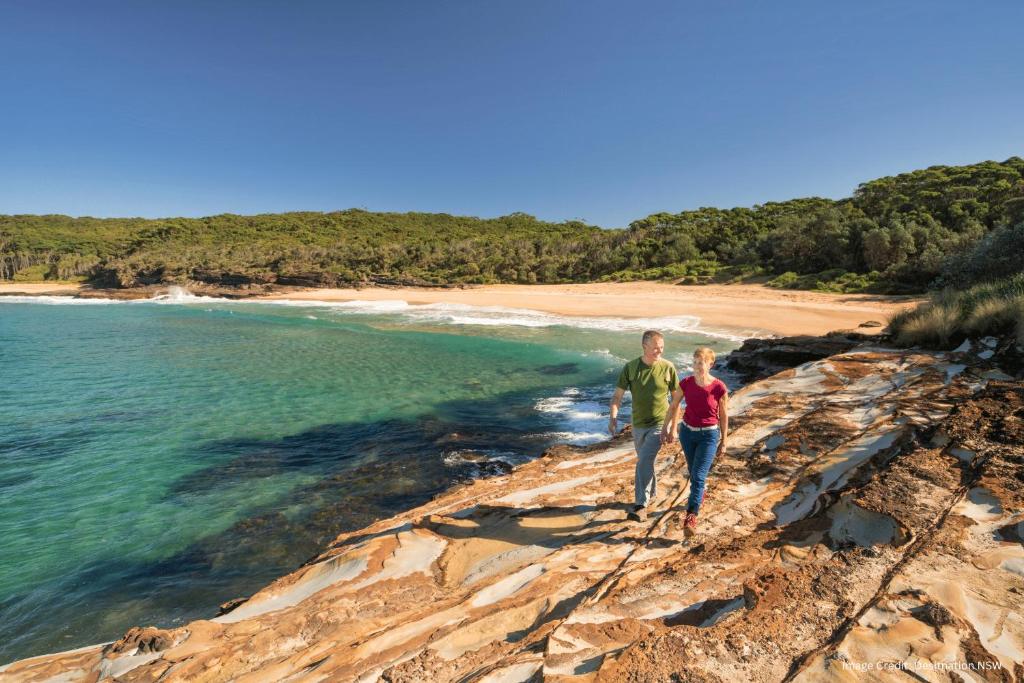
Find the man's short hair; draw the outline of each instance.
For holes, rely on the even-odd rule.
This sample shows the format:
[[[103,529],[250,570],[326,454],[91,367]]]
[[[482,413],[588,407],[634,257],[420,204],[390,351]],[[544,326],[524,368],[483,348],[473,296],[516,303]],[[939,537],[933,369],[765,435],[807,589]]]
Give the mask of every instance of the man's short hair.
[[[664,339],[663,334],[656,330],[648,330],[643,333],[642,340],[642,345],[646,346],[650,342],[655,339]]]

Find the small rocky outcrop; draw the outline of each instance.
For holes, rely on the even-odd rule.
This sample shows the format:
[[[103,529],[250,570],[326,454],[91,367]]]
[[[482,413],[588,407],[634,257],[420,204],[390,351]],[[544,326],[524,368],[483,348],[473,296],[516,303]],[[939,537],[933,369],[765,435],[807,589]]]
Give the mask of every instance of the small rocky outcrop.
[[[166,630],[149,627],[142,628],[138,627],[133,627],[119,640],[112,643],[104,648],[104,655],[109,656],[132,654],[160,652],[170,646],[175,641],[175,634]]]
[[[869,340],[877,340],[877,337],[853,332],[835,332],[821,336],[806,335],[776,338],[751,338],[744,341],[740,348],[733,351],[724,359],[723,365],[742,379],[743,383],[749,383],[802,364],[843,353]]]

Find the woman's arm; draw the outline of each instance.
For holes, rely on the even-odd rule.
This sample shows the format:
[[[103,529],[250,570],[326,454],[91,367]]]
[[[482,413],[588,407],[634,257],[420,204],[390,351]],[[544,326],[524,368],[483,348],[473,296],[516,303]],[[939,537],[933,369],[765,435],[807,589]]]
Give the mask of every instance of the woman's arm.
[[[683,399],[684,392],[678,387],[673,391],[671,404],[665,418],[661,432],[660,438],[662,443],[672,443],[675,438],[677,422],[681,403]]]
[[[728,421],[728,393],[725,393],[719,400],[719,417],[721,437],[718,449],[719,454],[723,453],[727,446],[727,440],[729,428]]]

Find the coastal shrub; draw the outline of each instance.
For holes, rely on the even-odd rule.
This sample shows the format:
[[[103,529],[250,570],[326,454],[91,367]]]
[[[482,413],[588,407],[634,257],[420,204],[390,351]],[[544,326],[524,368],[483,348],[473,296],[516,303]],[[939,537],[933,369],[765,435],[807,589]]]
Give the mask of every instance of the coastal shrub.
[[[773,286],[837,291],[918,292],[949,286],[960,288],[1013,275],[1024,266],[1024,158],[1013,157],[1002,162],[989,161],[963,166],[937,166],[865,182],[847,199],[812,197],[727,209],[706,207],[674,213],[660,212],[631,222],[626,229],[604,229],[576,220],[553,223],[520,212],[489,219],[447,214],[372,212],[360,209],[239,216],[227,214],[197,218],[100,218],[47,215],[0,215],[0,279],[38,280],[89,277],[92,283],[124,287],[148,283],[185,283],[198,272],[208,281],[228,285],[242,281],[375,282],[489,283],[493,282],[558,283],[602,280],[671,279],[704,282],[741,276],[727,274],[726,268],[744,268],[774,275]]]
[[[12,280],[20,282],[34,282],[44,280],[50,270],[50,266],[44,262],[40,264],[33,265],[23,268],[15,273]]]
[[[879,287],[880,278],[877,270],[866,274],[850,272],[846,272],[830,280],[820,280],[815,289],[832,292],[845,293],[856,293],[870,291]]]
[[[816,289],[822,291],[842,291],[842,283],[849,273],[845,269],[838,268],[836,269],[829,269],[809,276],[809,280],[814,283],[810,288]]]
[[[942,285],[963,288],[981,282],[1007,278],[1024,271],[1024,220],[1012,226],[1002,226],[985,235],[970,251],[952,256],[945,266],[945,272],[938,282]]]
[[[1024,324],[1024,296],[1017,296],[1012,298],[994,298],[983,301],[974,307],[964,320],[963,325],[965,332],[971,336],[1001,335],[1016,333],[1018,326]]]
[[[896,339],[910,320],[918,313],[918,309],[922,306],[915,308],[909,308],[901,309],[889,316],[887,322],[886,331]]]
[[[609,282],[607,281],[626,282],[640,280],[680,280],[679,284],[695,284],[707,281],[723,267],[713,260],[703,259],[696,260],[659,267],[640,270],[622,270],[600,277],[598,281]]]
[[[878,272],[861,273],[851,272],[841,269],[831,269],[821,272],[802,275],[789,271],[769,280],[766,285],[777,288],[813,290],[836,293],[883,292],[891,290],[893,285],[887,284]]]
[[[764,277],[768,273],[767,269],[761,266],[753,264],[741,263],[741,264],[726,266],[718,269],[715,274],[715,282],[726,284],[740,283]]]
[[[948,348],[960,327],[961,317],[958,307],[940,303],[923,304],[923,308],[901,320],[895,339],[897,343],[906,346],[927,346],[941,348]],[[892,329],[893,322],[889,321]]]
[[[792,288],[799,281],[800,277],[796,272],[789,271],[777,276],[766,283],[768,287],[779,288]]]
[[[966,290],[945,289],[932,295],[930,300],[915,309],[902,311],[890,318],[888,329],[897,343],[904,345],[921,345],[945,349],[966,337],[1014,335],[1018,341],[1024,339],[1024,272],[1003,280],[977,285]]]

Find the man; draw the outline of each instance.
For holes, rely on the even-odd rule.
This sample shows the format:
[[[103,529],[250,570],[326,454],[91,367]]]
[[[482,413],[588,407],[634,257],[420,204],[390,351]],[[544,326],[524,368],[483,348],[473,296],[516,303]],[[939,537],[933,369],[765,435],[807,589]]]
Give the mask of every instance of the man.
[[[635,499],[633,509],[628,516],[632,520],[645,521],[647,505],[655,501],[656,493],[655,460],[661,445],[661,428],[668,411],[670,395],[678,385],[678,376],[674,365],[661,357],[664,351],[664,337],[659,331],[649,330],[643,333],[642,342],[643,355],[627,363],[620,373],[615,391],[610,404],[609,433],[616,436],[618,411],[625,391],[630,390],[632,399],[632,432],[637,457],[635,473]]]

